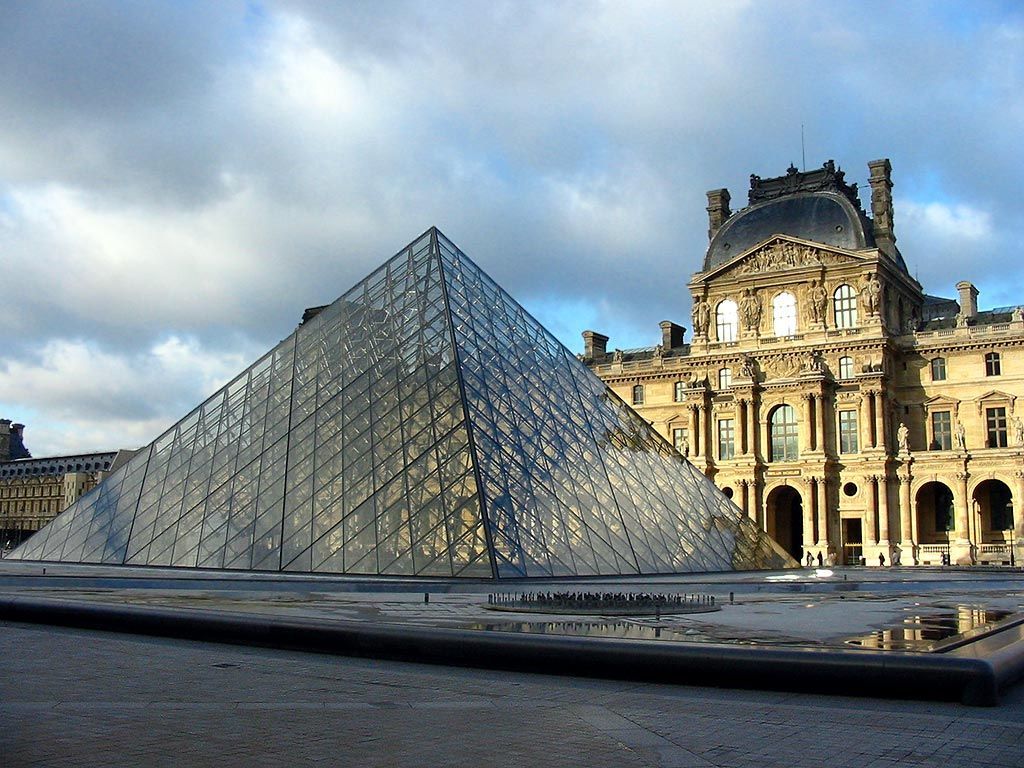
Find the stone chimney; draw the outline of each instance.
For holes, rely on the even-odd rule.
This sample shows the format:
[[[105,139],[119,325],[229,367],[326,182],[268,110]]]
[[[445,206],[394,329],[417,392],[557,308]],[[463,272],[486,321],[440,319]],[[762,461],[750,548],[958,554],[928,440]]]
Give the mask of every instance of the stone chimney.
[[[979,292],[975,286],[969,281],[961,281],[956,284],[959,296],[960,315],[969,320],[973,320],[977,314],[977,299]]]
[[[582,333],[584,341],[584,359],[588,361],[601,362],[607,355],[606,349],[609,337],[591,330],[587,330]]]
[[[15,460],[32,458],[31,454],[24,445],[23,438],[24,424],[16,423],[12,423],[10,427],[9,439],[8,444],[9,460]]]
[[[684,345],[684,340],[685,328],[665,319],[659,324],[662,332],[662,337],[661,346],[665,352]]]
[[[723,188],[721,189],[713,190],[706,192],[708,203],[707,209],[709,216],[709,228],[708,232],[709,240],[711,240],[725,221],[731,215],[730,206],[730,195],[727,189]]]
[[[873,221],[873,234],[877,245],[884,252],[890,255],[894,253],[896,239],[893,226],[893,213],[891,171],[891,165],[889,159],[880,159],[868,163],[870,173],[869,182],[871,189],[871,209]]]
[[[10,461],[10,434],[11,420],[7,419],[0,419],[0,462],[5,462]]]

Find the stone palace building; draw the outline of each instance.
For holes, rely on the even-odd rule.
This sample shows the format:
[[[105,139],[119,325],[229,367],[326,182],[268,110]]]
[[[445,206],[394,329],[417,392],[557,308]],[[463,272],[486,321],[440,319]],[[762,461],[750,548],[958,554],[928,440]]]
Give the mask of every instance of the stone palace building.
[[[693,301],[693,339],[686,344],[683,326],[662,321],[660,344],[651,348],[609,351],[607,335],[585,331],[583,360],[775,540],[804,563],[877,564],[1020,564],[1024,548],[1024,422],[1016,401],[1024,398],[1024,310],[1018,306],[979,311],[977,290],[969,281],[958,282],[956,300],[928,295],[909,271],[896,245],[890,161],[870,161],[870,215],[863,209],[857,189],[831,161],[807,173],[792,167],[778,178],[751,177],[747,206],[733,213],[726,188],[708,192],[709,244],[702,266],[688,285]]]

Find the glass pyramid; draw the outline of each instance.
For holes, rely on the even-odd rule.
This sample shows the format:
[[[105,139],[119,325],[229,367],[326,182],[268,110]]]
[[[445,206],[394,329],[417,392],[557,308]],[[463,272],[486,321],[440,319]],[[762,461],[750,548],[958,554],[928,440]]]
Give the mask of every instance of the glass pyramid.
[[[376,575],[491,578],[649,574],[785,567],[792,562],[777,546],[536,321],[437,230],[431,229],[322,311],[9,555],[27,560]]]

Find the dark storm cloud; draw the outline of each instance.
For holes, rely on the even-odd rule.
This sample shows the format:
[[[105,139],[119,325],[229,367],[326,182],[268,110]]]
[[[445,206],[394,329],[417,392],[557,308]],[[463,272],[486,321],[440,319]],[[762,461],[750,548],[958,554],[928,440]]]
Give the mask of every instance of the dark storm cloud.
[[[331,300],[430,225],[438,226],[574,349],[585,325],[610,334],[613,347],[654,344],[662,318],[689,324],[688,282],[706,248],[705,190],[728,185],[736,209],[744,203],[748,174],[775,175],[801,160],[802,124],[809,167],[833,157],[863,186],[868,159],[893,159],[899,245],[928,292],[952,294],[952,284],[965,277],[979,284],[983,306],[1021,299],[1005,269],[1024,233],[1016,198],[1022,164],[1015,146],[1024,124],[1021,87],[1024,23],[1016,6],[858,3],[323,3],[292,0],[275,3],[62,3],[2,6],[0,16],[0,266],[7,289],[0,324],[12,342],[0,373],[0,417],[29,412],[57,451],[62,430],[120,444],[171,421],[256,354],[289,333],[305,307]],[[103,361],[108,389],[73,385],[90,377],[90,360]]]

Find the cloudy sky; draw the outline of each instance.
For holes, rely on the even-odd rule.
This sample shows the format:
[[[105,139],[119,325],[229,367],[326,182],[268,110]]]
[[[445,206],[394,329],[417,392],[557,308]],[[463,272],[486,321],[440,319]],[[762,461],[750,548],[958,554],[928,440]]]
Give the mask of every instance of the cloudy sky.
[[[580,330],[597,328],[621,348],[655,344],[663,318],[689,325],[688,278],[699,266],[707,240],[705,190],[726,186],[741,205],[750,173],[773,177],[800,160],[803,124],[808,168],[833,158],[864,187],[867,161],[886,156],[893,162],[898,246],[927,291],[950,297],[959,278],[978,284],[982,308],[1024,302],[1024,149],[1024,12],[1018,2],[863,2],[358,2],[133,2],[0,2],[0,416],[27,423],[26,442],[35,455],[143,445],[294,328],[304,307],[329,302],[432,224],[437,226],[574,350],[582,349]]]

